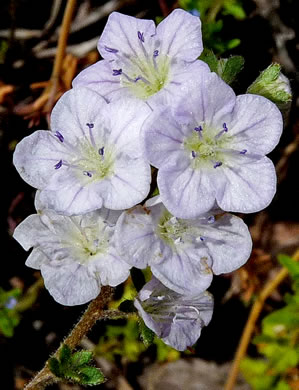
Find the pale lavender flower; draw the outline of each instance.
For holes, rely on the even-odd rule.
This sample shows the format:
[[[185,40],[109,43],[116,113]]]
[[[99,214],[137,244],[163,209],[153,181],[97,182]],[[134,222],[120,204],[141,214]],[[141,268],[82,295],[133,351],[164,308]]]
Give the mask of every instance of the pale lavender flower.
[[[33,249],[26,262],[27,266],[36,269],[40,269],[45,282],[45,286],[56,301],[64,305],[76,305],[83,304],[97,297],[103,285],[116,286],[126,280],[129,275],[130,266],[120,258],[115,248],[114,228],[121,211],[112,211],[103,208],[80,216],[63,216],[49,210],[39,210],[38,214],[29,215],[15,230],[13,237],[22,245],[25,250]]]
[[[103,207],[119,210],[131,207],[143,200],[149,191],[150,181],[150,167],[141,152],[139,136],[141,126],[144,120],[151,111],[145,103],[138,101],[133,104],[127,99],[121,100],[116,103],[107,104],[103,98],[93,91],[85,88],[74,88],[63,95],[53,109],[51,117],[51,131],[40,130],[23,139],[17,146],[14,155],[14,163],[22,178],[28,183],[41,191],[40,197],[45,207],[66,215],[74,215],[88,212]]]
[[[156,27],[152,20],[144,20],[114,12],[110,16],[98,43],[98,50],[104,59],[82,71],[73,81],[73,85],[83,85],[93,89],[110,101],[126,96],[133,96],[139,99],[146,100],[151,106],[164,102],[181,93],[184,89],[184,85],[190,78],[194,78],[202,68],[208,68],[204,62],[197,60],[203,49],[200,18],[180,9],[176,9]]]
[[[118,220],[115,233],[118,252],[122,258],[132,266],[143,269],[150,265],[153,274],[167,287],[181,294],[198,294],[208,288],[211,283],[214,274],[219,274],[233,271],[243,265],[247,260],[251,252],[252,242],[250,234],[246,225],[241,218],[228,214],[221,216],[216,216],[212,213],[206,214],[193,220],[179,219],[170,214],[159,200],[149,200],[154,206],[146,207],[138,206],[123,213]]]
[[[203,327],[208,325],[211,319],[213,312],[213,298],[211,294],[206,291],[200,294],[191,296],[179,294],[171,290],[166,287],[156,279],[152,278],[141,290],[137,298],[135,299],[134,304],[146,325],[149,328],[168,345],[180,351],[184,351],[187,347],[191,347],[199,338]]]
[[[274,165],[265,155],[275,147],[279,140],[283,127],[281,113],[273,103],[261,96],[247,94],[236,97],[232,89],[214,73],[202,71],[189,86],[189,90],[184,99],[180,100],[174,105],[155,110],[146,120],[142,129],[145,152],[151,164],[159,169],[157,181],[162,201],[170,212],[179,218],[194,218],[213,207],[215,199],[221,210],[248,213],[259,211],[269,205],[276,191],[276,175]]]

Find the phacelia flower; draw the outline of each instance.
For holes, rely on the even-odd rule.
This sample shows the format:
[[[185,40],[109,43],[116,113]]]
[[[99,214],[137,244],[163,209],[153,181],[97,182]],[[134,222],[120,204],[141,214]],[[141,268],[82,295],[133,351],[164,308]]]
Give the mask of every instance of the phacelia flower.
[[[150,167],[141,152],[139,134],[142,123],[151,110],[145,103],[139,101],[132,104],[128,100],[120,100],[116,103],[107,104],[103,98],[93,91],[85,88],[75,88],[65,93],[60,99],[52,111],[51,120],[51,131],[40,130],[23,139],[17,146],[14,155],[14,163],[22,178],[28,183],[41,191],[40,198],[47,208],[66,215],[76,215],[104,207],[116,210],[128,208],[142,201],[149,191],[150,181]]]
[[[202,293],[193,296],[183,295],[177,293],[169,289],[154,278],[142,288],[134,302],[134,304],[147,327],[151,329],[160,338],[168,345],[180,351],[184,351],[187,347],[191,347],[199,338],[203,327],[208,325],[211,319],[213,312],[213,298],[211,294],[206,291]]]
[[[83,304],[95,298],[99,293],[102,285],[116,286],[126,280],[129,274],[130,266],[119,257],[115,248],[114,230],[116,221],[121,212],[102,209],[79,216],[70,217],[57,214],[49,210],[42,210],[37,214],[31,215],[15,228],[13,237],[22,245],[25,250],[33,249],[26,262],[27,266],[36,269],[40,269],[45,282],[45,286],[56,301],[64,305],[76,305]]]
[[[189,90],[184,99],[171,106],[163,107],[153,112],[144,123],[142,130],[145,152],[151,164],[159,169],[157,180],[161,198],[167,209],[174,215],[181,218],[195,218],[213,207],[215,200],[222,210],[246,213],[256,212],[264,208],[271,202],[276,190],[276,174],[273,164],[265,155],[275,147],[279,140],[282,130],[282,116],[277,107],[264,97],[248,94],[236,96],[231,88],[214,73],[202,71],[189,86]]]
[[[181,294],[198,294],[207,289],[211,283],[214,274],[218,274],[230,272],[242,266],[247,260],[251,252],[252,242],[250,234],[246,225],[241,218],[228,214],[221,216],[216,216],[211,213],[206,214],[193,220],[178,219],[168,212],[162,203],[157,203],[150,207],[137,206],[130,210],[123,212],[117,223],[115,232],[118,251],[122,258],[132,266],[142,269],[149,265],[155,277],[161,281],[167,287]]]
[[[156,27],[152,20],[144,20],[114,12],[109,16],[108,21],[98,42],[98,50],[104,59],[82,71],[73,81],[73,85],[83,85],[96,91],[110,101],[126,96],[132,96],[152,103],[164,101],[173,95],[177,95],[183,90],[185,82],[196,75],[203,68],[208,68],[204,62],[197,60],[203,49],[200,18],[180,9],[176,9]]]

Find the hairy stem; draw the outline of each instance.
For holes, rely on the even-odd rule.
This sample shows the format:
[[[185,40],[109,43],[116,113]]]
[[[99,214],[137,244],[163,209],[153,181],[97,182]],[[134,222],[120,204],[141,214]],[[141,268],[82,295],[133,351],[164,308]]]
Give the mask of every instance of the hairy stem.
[[[102,287],[100,295],[90,303],[87,309],[80,320],[75,326],[71,332],[57,350],[52,357],[58,357],[60,353],[62,346],[66,344],[70,349],[74,349],[78,345],[82,339],[98,320],[103,318],[107,318],[104,309],[106,305],[112,297],[113,291],[111,287],[105,286],[107,287]],[[55,377],[52,373],[49,368],[49,359],[43,368],[32,380],[23,390],[42,390],[48,385],[55,382],[59,381],[59,378]]]
[[[238,374],[241,361],[245,355],[255,327],[256,322],[263,308],[264,304],[266,300],[285,278],[288,274],[288,270],[283,267],[276,275],[274,278],[267,283],[256,300],[253,305],[239,343],[229,375],[228,379],[225,385],[224,390],[233,390]],[[299,248],[293,256],[294,261],[299,261]]]
[[[207,15],[206,20],[207,23],[214,22],[216,19],[217,15],[221,9],[223,4],[224,0],[214,0],[214,1],[211,6]]]

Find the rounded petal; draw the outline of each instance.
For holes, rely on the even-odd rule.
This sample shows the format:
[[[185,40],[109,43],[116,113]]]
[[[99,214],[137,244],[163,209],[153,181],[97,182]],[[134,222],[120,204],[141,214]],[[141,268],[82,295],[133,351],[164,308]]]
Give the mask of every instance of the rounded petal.
[[[38,214],[34,214],[29,216],[16,227],[13,234],[13,238],[18,241],[21,246],[27,251],[37,243],[38,237],[38,232],[43,232],[43,225],[40,218]]]
[[[81,87],[76,87],[66,92],[58,101],[52,111],[51,116],[51,127],[52,131],[59,131],[64,136],[65,142],[75,142],[78,138],[87,137],[89,140],[89,129],[86,123],[92,123],[96,122],[94,131],[95,133],[100,126],[101,122],[97,121],[96,119],[102,111],[107,105],[107,103],[103,97],[90,89],[80,86]]]
[[[89,269],[91,269],[95,272],[99,272],[99,277],[101,281],[101,285],[108,285],[114,287],[125,281],[128,277],[130,273],[129,271],[131,267],[127,263],[122,260],[114,249],[110,248],[109,252],[95,261],[91,265],[90,263]]]
[[[224,210],[245,213],[251,213],[259,211],[268,206],[274,197],[276,190],[276,174],[274,165],[266,156],[258,161],[247,164],[236,166],[230,166],[227,164],[220,168],[218,177],[214,184],[217,189],[216,194],[216,198],[218,205]]]
[[[167,249],[161,240],[155,235],[155,226],[153,222],[152,215],[148,214],[141,206],[137,206],[135,209],[124,212],[119,219],[116,225],[115,233],[117,249],[123,259],[133,266],[141,269],[146,268],[147,265],[161,260],[163,255]]]
[[[282,114],[273,102],[261,96],[248,94],[238,96],[236,102],[230,121],[228,121],[229,131],[233,137],[231,144],[232,147],[238,150],[246,149],[250,153],[254,153],[264,155],[272,151],[279,141],[283,128]]]
[[[248,228],[241,218],[228,214],[226,214],[215,221],[213,224],[209,225],[201,226],[201,233],[204,238],[202,244],[208,248],[209,254],[213,261],[212,268],[214,274],[218,274],[231,272],[242,266],[248,259],[250,255],[252,247],[252,240]]]
[[[45,188],[51,177],[56,173],[55,166],[60,160],[62,155],[65,151],[61,143],[56,139],[50,131],[39,130],[24,138],[16,147],[13,157],[13,162],[18,172],[24,181],[36,188],[41,189]]]
[[[101,60],[88,67],[79,73],[73,81],[72,83],[74,87],[85,87],[91,89],[96,92],[101,96],[105,97],[105,100],[110,101],[117,100],[123,97],[133,97],[129,89],[122,86],[120,82],[120,76],[113,76],[113,70],[109,61],[105,60]]]
[[[203,49],[201,27],[201,22],[199,18],[181,9],[176,9],[157,26],[157,38],[160,42],[159,50],[170,57],[182,59],[186,61],[194,61],[199,57]]]
[[[205,248],[196,250],[193,249],[189,251],[181,251],[168,257],[163,259],[163,261],[156,265],[152,263],[151,269],[156,278],[160,280],[166,287],[180,294],[190,295],[194,295],[202,292],[208,288],[212,282],[213,276],[211,268],[211,261]]]
[[[49,264],[43,264],[41,267],[41,272],[45,282],[45,286],[50,293],[57,302],[64,305],[70,306],[83,304],[97,297],[100,291],[100,285],[98,280],[92,275],[87,267],[77,263],[73,262],[68,264],[63,263],[61,266]]]
[[[37,248],[34,248],[31,253],[28,257],[25,263],[26,265],[27,266],[37,270],[41,269],[42,264],[49,261],[48,260],[48,259],[42,251]]]
[[[120,150],[127,154],[132,158],[137,157],[144,157],[141,148],[140,135],[140,131],[144,121],[152,111],[144,101],[128,99],[120,99],[116,102],[111,102],[106,108],[105,112],[103,115],[108,124],[109,119],[109,126],[112,130],[109,142],[114,145]]]
[[[165,166],[170,160],[177,159],[183,154],[182,147],[184,135],[183,130],[173,117],[172,117],[170,108],[164,107],[157,112],[155,110],[145,121],[143,125],[141,135],[145,154],[152,165],[158,168]]]
[[[141,46],[143,44],[138,37],[138,35],[143,34],[144,40],[144,44],[146,44],[148,39],[155,34],[156,30],[155,23],[151,20],[145,20],[121,14],[117,12],[112,12],[109,17],[107,23],[99,40],[98,45],[98,49],[102,57],[106,59],[113,60],[115,59],[117,54],[123,54],[136,57],[144,54]]]
[[[190,219],[195,218],[208,211],[214,206],[215,198],[215,191],[208,174],[201,170],[191,168],[189,158],[178,160],[176,165],[168,166],[159,170],[157,180],[161,198],[167,209],[175,216],[181,218]]]

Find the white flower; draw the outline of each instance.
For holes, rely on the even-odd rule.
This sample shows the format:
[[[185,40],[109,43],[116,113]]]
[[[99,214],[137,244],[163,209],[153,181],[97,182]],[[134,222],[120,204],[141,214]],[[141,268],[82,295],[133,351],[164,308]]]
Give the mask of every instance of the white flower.
[[[167,287],[181,294],[193,295],[200,293],[209,287],[214,274],[231,272],[244,264],[247,260],[251,252],[252,244],[250,234],[246,225],[240,218],[229,214],[222,216],[215,216],[211,213],[203,215],[195,220],[178,219],[169,213],[161,202],[157,200],[152,207],[137,206],[133,209],[123,212],[117,223],[115,233],[117,248],[121,257],[132,266],[142,269],[150,266],[153,274]],[[154,203],[151,199],[149,203]]]
[[[197,340],[200,336],[202,327],[209,325],[213,312],[213,296],[206,291],[200,294],[190,296],[178,294],[164,286],[157,279],[153,278],[141,290],[134,304],[145,323],[147,327],[157,334],[166,344],[180,351],[184,351],[187,347],[191,347]]]
[[[25,250],[33,249],[27,260],[26,265],[35,269],[40,269],[47,288],[56,301],[64,305],[76,305],[83,304],[97,297],[102,285],[116,286],[126,280],[129,275],[130,266],[119,257],[115,248],[114,227],[120,212],[103,209],[82,215],[70,217],[60,215],[48,210],[42,210],[37,214],[31,215],[15,228],[13,237],[22,245]]]
[[[157,180],[161,198],[167,209],[174,215],[181,218],[194,218],[211,209],[216,201],[220,208],[226,211],[249,213],[258,211],[269,205],[276,191],[276,175],[274,165],[265,155],[277,145],[282,131],[282,115],[275,105],[264,97],[248,94],[236,96],[231,88],[214,73],[203,71],[191,83],[184,99],[180,99],[173,105],[155,110],[146,120],[142,129],[145,153],[151,164],[159,169]]]
[[[139,101],[131,105],[128,99],[109,104],[95,92],[85,88],[75,88],[65,93],[60,99],[52,111],[51,120],[51,131],[40,130],[23,139],[17,146],[14,155],[14,163],[22,178],[28,183],[41,191],[40,197],[45,207],[67,215],[74,215],[88,212],[103,207],[119,210],[131,207],[143,200],[149,191],[150,181],[150,167],[142,155],[139,140],[139,134],[142,123],[151,110],[145,103]]]
[[[109,17],[98,44],[98,50],[104,59],[82,71],[74,80],[73,85],[83,85],[96,91],[110,101],[116,100],[124,96],[130,96],[147,101],[152,106],[164,102],[173,96],[177,96],[184,88],[184,84],[204,68],[208,68],[206,64],[197,60],[203,50],[200,18],[180,9],[176,9],[156,27],[153,21],[140,19],[114,12]]]

